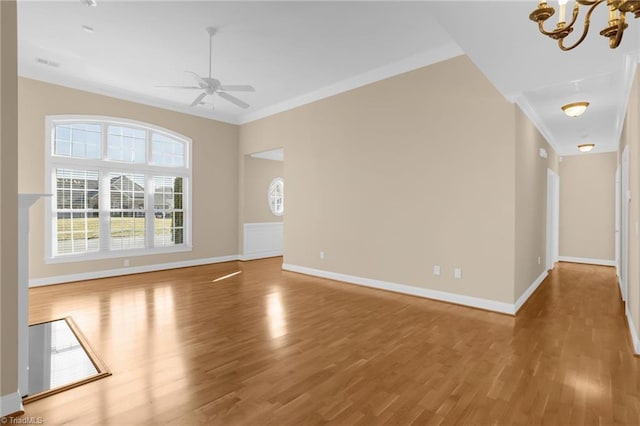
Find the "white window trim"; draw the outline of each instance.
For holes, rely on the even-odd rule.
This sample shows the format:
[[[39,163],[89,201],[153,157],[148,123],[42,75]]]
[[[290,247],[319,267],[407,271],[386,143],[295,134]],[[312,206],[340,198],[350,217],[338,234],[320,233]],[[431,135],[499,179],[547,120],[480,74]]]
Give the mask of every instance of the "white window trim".
[[[77,254],[68,254],[54,257],[53,217],[56,195],[45,198],[45,263],[49,264],[78,262],[117,258],[125,258],[141,256],[186,252],[192,251],[192,154],[192,139],[176,132],[148,123],[117,117],[86,115],[51,115],[45,117],[46,140],[45,153],[45,163],[46,167],[45,180],[47,191],[51,191],[56,167],[62,167],[104,170],[160,176],[179,176],[187,179],[183,184],[183,210],[185,214],[184,237],[185,242],[177,246],[102,251]],[[185,148],[184,153],[185,167],[176,167],[156,166],[148,164],[73,158],[53,155],[54,139],[54,126],[63,122],[75,123],[82,122],[86,123],[131,126],[167,135],[184,143]],[[104,202],[101,190],[100,215],[100,229],[108,230],[108,218],[109,204]],[[146,143],[146,160],[150,161],[151,139],[147,132]],[[101,147],[103,158],[106,158],[106,135],[103,131]]]

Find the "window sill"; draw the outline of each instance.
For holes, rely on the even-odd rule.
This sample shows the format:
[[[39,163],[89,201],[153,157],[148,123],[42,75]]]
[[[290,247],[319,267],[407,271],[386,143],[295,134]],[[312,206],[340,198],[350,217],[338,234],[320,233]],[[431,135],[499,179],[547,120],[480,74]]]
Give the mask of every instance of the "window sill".
[[[76,255],[66,255],[53,258],[45,258],[45,264],[55,264],[74,263],[90,261],[96,261],[123,258],[129,258],[153,255],[161,255],[179,253],[190,252],[194,249],[190,244],[178,247],[143,249],[137,249],[113,251]]]

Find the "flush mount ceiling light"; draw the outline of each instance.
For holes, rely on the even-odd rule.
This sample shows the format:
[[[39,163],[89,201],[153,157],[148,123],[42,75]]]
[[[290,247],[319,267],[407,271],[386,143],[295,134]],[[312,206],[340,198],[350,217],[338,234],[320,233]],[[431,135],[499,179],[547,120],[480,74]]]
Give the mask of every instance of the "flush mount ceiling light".
[[[582,115],[590,104],[589,102],[576,102],[574,103],[570,103],[563,106],[561,108],[567,116],[576,117]]]
[[[592,150],[594,148],[595,144],[591,143],[586,143],[588,144],[581,144],[577,145],[578,150],[581,152],[588,152]]]
[[[530,20],[538,23],[539,31],[550,38],[558,41],[558,45],[561,50],[566,51],[570,50],[576,47],[586,38],[589,28],[591,15],[597,6],[605,2],[604,0],[576,0],[570,22],[566,24],[566,7],[568,0],[558,0],[559,14],[558,23],[555,30],[547,31],[543,28],[545,21],[555,14],[555,9],[547,4],[546,0],[540,0],[539,7],[529,15]],[[600,35],[609,38],[609,47],[613,49],[620,45],[624,30],[629,26],[625,21],[625,13],[634,14],[635,18],[640,18],[640,0],[606,0],[607,6],[609,10],[608,26],[600,31]],[[564,40],[574,29],[580,10],[580,5],[588,9],[585,16],[582,34],[572,46],[564,46]]]

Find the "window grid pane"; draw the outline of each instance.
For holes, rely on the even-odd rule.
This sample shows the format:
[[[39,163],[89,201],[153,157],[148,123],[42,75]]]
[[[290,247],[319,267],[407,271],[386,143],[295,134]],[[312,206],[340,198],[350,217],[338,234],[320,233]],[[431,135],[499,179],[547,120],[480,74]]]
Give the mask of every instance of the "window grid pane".
[[[99,183],[97,171],[66,169],[56,169],[55,189],[56,199],[56,209],[55,213],[56,223],[55,247],[58,255],[94,252],[99,250],[99,222],[98,201]]]
[[[119,250],[145,247],[145,176],[140,174],[109,173],[110,191],[110,246],[112,250]]]
[[[282,178],[275,178],[271,183],[268,190],[269,206],[273,214],[279,216],[284,213],[284,183]]]
[[[117,126],[108,126],[107,154],[108,159],[114,161],[119,161],[133,163],[143,163],[146,161],[145,154],[145,141],[146,133],[144,130]]]
[[[184,147],[183,143],[157,133],[152,134],[151,160],[153,164],[161,166],[176,167],[184,167]]]
[[[156,176],[154,179],[154,206],[155,226],[154,245],[157,247],[166,247],[184,244],[184,226],[183,203],[183,178],[172,176]]]
[[[145,248],[145,237],[146,221],[144,212],[130,212],[123,211],[121,212],[110,212],[110,246],[112,250],[120,250]]]
[[[97,124],[91,124],[75,123],[73,124],[63,124],[55,126],[54,135],[54,154],[60,156],[94,159],[100,158],[101,125]]]

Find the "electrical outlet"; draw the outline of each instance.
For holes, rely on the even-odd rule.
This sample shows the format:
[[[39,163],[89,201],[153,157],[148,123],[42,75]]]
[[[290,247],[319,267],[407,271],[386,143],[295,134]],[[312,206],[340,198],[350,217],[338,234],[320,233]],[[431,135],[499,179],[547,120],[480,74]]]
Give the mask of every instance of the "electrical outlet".
[[[441,272],[440,267],[439,265],[434,265],[433,268],[433,274],[436,276],[440,276]]]
[[[325,257],[325,253],[324,251],[320,251],[319,257],[321,258],[319,259],[324,259]]]
[[[131,266],[130,265],[130,260],[128,259],[124,259],[124,262],[123,263],[125,267]]]
[[[461,269],[462,268],[455,268],[454,271],[454,278],[457,279],[461,279],[462,274]]]
[[[541,263],[541,258],[539,255],[537,259],[538,265],[542,264]]]

